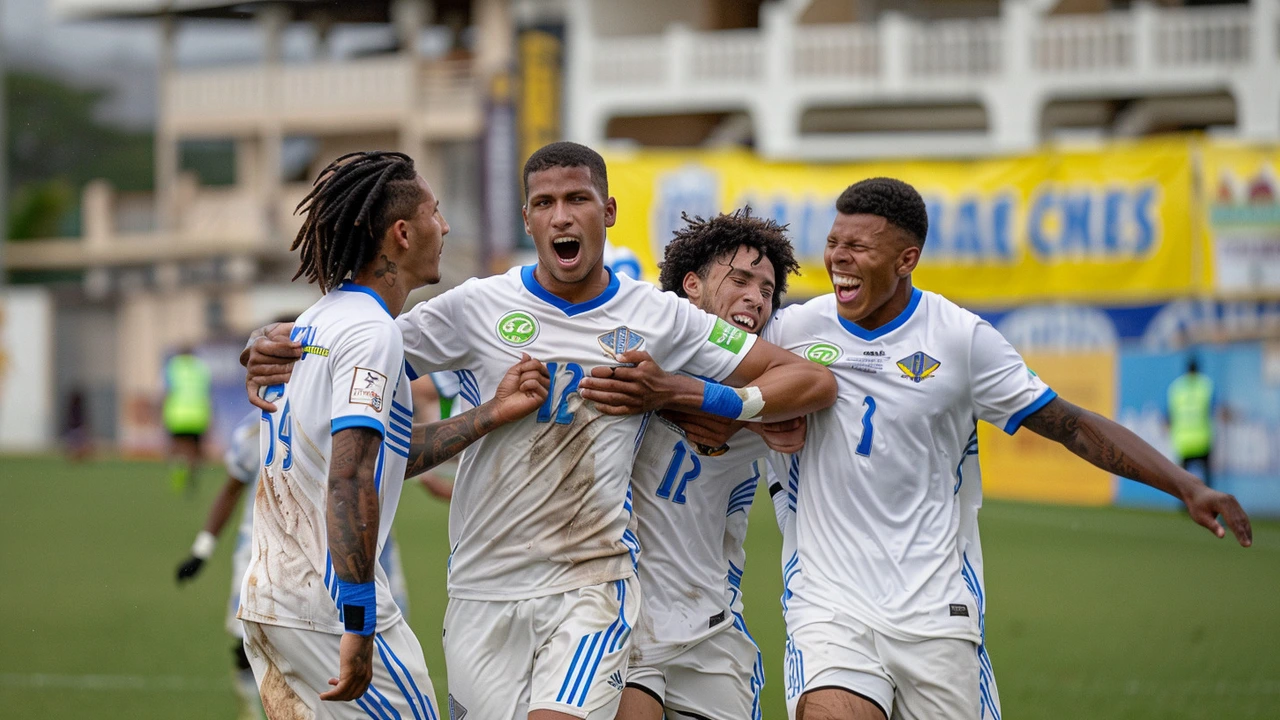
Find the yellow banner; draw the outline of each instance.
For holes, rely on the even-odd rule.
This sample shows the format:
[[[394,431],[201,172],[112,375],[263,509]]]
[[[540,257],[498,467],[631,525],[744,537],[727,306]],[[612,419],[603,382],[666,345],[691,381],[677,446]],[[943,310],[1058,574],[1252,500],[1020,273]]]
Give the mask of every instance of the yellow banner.
[[[1059,444],[1043,438],[1024,428],[1010,436],[988,423],[978,423],[978,433],[983,492],[986,497],[1085,505],[1105,505],[1112,502],[1114,491],[1113,476],[1077,457]],[[1107,417],[1114,417],[1115,356],[1110,353],[1044,354],[1026,354],[1024,359],[1050,387],[1073,403]]]
[[[657,263],[673,230],[680,226],[682,213],[705,216],[750,204],[756,213],[787,223],[802,264],[802,276],[792,281],[792,297],[813,296],[831,291],[822,261],[826,237],[835,215],[834,200],[845,187],[866,177],[893,176],[915,185],[928,205],[930,229],[915,283],[962,303],[1001,305],[1043,299],[1114,301],[1170,298],[1201,288],[1193,251],[1191,144],[1185,137],[1119,145],[1089,151],[1046,151],[1026,156],[968,161],[905,161],[829,164],[764,162],[743,151],[705,152],[645,151],[632,154],[614,153],[608,156],[610,191],[618,199],[619,219],[608,238],[637,254],[647,279],[657,281]]]
[[[1214,289],[1220,294],[1273,295],[1280,290],[1280,182],[1277,178],[1280,170],[1280,146],[1253,146],[1220,141],[1205,143],[1201,155],[1205,240],[1206,267]]]

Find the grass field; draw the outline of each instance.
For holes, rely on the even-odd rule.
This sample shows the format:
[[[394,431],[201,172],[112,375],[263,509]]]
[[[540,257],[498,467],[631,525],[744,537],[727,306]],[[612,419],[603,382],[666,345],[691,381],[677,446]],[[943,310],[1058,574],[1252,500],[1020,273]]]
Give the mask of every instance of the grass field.
[[[982,515],[988,595],[987,634],[1006,718],[1014,719],[1280,718],[1280,523],[1255,522],[1255,546],[1247,551],[1217,540],[1182,516],[1113,509],[1068,508],[989,502]],[[155,463],[104,461],[72,466],[58,459],[0,457],[0,718],[233,718],[235,709],[229,674],[231,641],[221,629],[230,573],[231,527],[211,564],[194,583],[179,589],[172,579],[222,478],[207,468],[197,498],[177,498],[168,489],[162,467]],[[412,625],[421,639],[439,696],[447,685],[439,641],[443,613],[447,507],[409,487],[395,523],[411,588]],[[767,498],[762,494],[755,505],[745,581],[748,622],[765,656],[765,719],[786,718],[782,699],[779,540]]]

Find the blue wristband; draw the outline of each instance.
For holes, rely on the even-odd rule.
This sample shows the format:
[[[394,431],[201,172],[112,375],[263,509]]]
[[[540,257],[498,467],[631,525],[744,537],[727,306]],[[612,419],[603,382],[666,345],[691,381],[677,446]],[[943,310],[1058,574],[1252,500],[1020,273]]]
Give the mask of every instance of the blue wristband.
[[[735,390],[721,384],[707,381],[704,385],[704,392],[701,407],[703,412],[734,420],[738,419],[744,408],[743,400]]]
[[[365,636],[373,634],[376,628],[377,608],[375,582],[353,583],[337,579],[337,596],[336,600],[340,618],[343,622],[345,631]]]

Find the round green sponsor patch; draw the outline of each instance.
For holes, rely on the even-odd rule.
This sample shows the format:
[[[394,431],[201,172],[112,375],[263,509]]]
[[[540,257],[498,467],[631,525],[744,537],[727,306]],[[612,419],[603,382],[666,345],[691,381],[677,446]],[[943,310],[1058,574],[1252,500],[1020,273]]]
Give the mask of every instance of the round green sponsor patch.
[[[817,343],[808,347],[805,351],[804,356],[809,360],[825,366],[829,366],[841,357],[841,351],[837,346],[827,343]]]
[[[539,332],[539,326],[535,318],[526,311],[511,311],[501,317],[497,325],[497,334],[507,344],[518,347],[531,343],[537,336]]]

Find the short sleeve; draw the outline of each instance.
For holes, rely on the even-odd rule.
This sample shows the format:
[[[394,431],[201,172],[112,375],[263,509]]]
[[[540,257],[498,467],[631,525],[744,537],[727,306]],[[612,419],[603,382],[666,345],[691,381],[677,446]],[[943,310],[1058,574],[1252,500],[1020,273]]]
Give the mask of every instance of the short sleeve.
[[[442,398],[453,398],[459,395],[461,391],[461,381],[455,372],[450,372],[440,371],[431,373],[430,377],[436,389],[438,395]]]
[[[466,331],[468,319],[466,300],[470,283],[466,283],[419,304],[397,318],[396,323],[401,330],[405,357],[416,378],[435,372],[465,368],[468,363],[470,350]]]
[[[671,302],[672,331],[669,337],[671,351],[664,369],[671,371],[682,371],[689,374],[720,381],[732,374],[755,343],[756,336],[702,310],[686,300],[680,299]]]
[[[224,465],[229,476],[244,484],[249,484],[256,480],[260,464],[259,427],[261,423],[260,412],[255,411],[241,420],[232,431],[229,443],[224,455]]]
[[[330,357],[332,382],[331,433],[354,427],[368,427],[385,435],[397,382],[404,365],[403,342],[397,327],[392,323],[379,319],[354,326],[340,338]]]
[[[971,392],[976,416],[1002,429],[1009,434],[1015,433],[1025,419],[1055,398],[1056,394],[1028,368],[1022,358],[1006,339],[987,322],[979,320],[974,328],[970,353]]]

